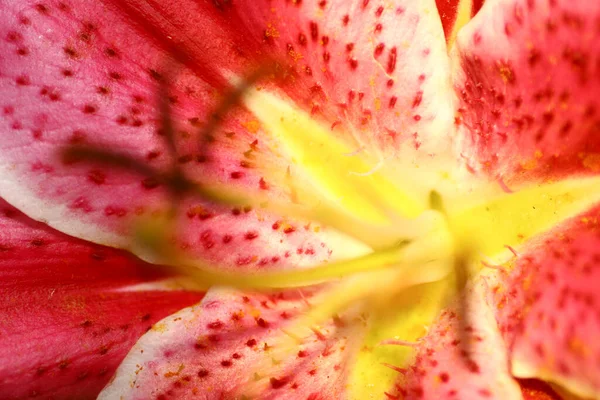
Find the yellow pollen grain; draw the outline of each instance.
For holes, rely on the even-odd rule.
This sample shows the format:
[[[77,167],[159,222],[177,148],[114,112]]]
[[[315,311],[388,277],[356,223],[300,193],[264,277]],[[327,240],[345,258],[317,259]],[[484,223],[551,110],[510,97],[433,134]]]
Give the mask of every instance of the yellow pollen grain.
[[[499,68],[499,72],[505,84],[511,81],[513,81],[514,77],[513,78],[513,73],[510,68],[509,68],[505,66],[502,66]]]
[[[269,23],[268,22],[265,32],[265,36],[267,37],[278,38],[280,35],[278,31],[273,24]]]
[[[579,155],[582,160],[582,163],[584,167],[594,172],[596,172],[600,171],[600,154],[596,153],[582,153]]]
[[[173,372],[169,371],[164,374],[164,377],[169,378],[174,376],[178,376],[183,370],[185,368],[183,364],[180,364],[177,371]]]
[[[153,331],[157,331],[158,332],[163,333],[167,331],[167,327],[166,324],[162,323],[157,323],[159,324],[155,324],[152,328]]]
[[[378,98],[375,98],[374,103],[375,108],[378,112],[381,108],[381,100],[378,96]]]
[[[254,134],[257,133],[260,127],[260,123],[256,120],[252,120],[242,123],[242,126],[248,130],[249,132]]]
[[[580,339],[576,337],[572,337],[574,338],[569,339],[567,344],[570,351],[576,354],[577,356],[585,358],[589,355],[589,349],[584,342]]]
[[[537,166],[537,162],[535,159],[531,159],[522,163],[521,162],[521,167],[525,170],[532,170],[536,168]]]

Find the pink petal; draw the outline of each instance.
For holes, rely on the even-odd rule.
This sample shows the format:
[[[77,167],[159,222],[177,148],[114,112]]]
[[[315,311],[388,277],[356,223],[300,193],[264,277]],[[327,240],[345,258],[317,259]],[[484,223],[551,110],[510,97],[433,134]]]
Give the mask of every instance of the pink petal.
[[[600,279],[598,220],[600,208],[596,209],[558,228],[532,243],[514,264],[514,268],[496,294],[498,306],[498,320],[510,347],[513,374],[520,377],[551,380],[563,386],[583,398],[596,397],[600,394],[600,344],[597,339],[600,334],[600,296],[598,290]]]
[[[417,347],[415,359],[400,378],[397,387],[404,400],[421,399],[474,399],[485,398],[502,400],[504,399],[520,399],[520,390],[518,384],[511,378],[508,366],[508,355],[504,341],[495,319],[495,310],[489,282],[485,279],[480,279],[470,287],[468,294],[471,306],[470,315],[470,324],[464,328],[464,335],[460,335],[457,306],[444,311]]]
[[[599,29],[600,15],[600,3],[587,1],[506,0],[486,2],[479,14],[459,34],[455,56],[458,68],[455,84],[461,107],[459,121],[463,136],[462,151],[471,168],[484,171],[496,178],[504,178],[507,182],[534,179],[551,179],[574,174],[581,175],[597,173],[600,169],[599,157],[600,143],[597,139],[600,128],[598,91],[600,87]]]
[[[63,146],[75,143],[95,145],[129,154],[153,167],[165,170],[171,161],[160,127],[156,96],[158,75],[171,58],[177,57],[188,66],[178,73],[170,93],[177,140],[177,162],[188,175],[197,179],[284,197],[287,188],[276,188],[258,167],[266,166],[283,176],[289,163],[276,159],[264,143],[254,117],[239,107],[229,111],[221,127],[199,151],[199,132],[212,115],[225,81],[215,75],[215,68],[236,67],[235,72],[248,72],[243,58],[230,56],[239,33],[226,31],[222,8],[231,2],[181,2],[174,8],[171,3],[97,2],[82,4],[66,1],[17,1],[3,5],[0,47],[3,56],[0,62],[0,130],[2,134],[0,157],[0,192],[8,201],[34,218],[46,221],[57,229],[88,240],[118,246],[129,246],[128,236],[135,218],[162,215],[168,211],[171,198],[149,178],[114,168],[94,165],[84,161],[73,164],[60,161],[56,154]],[[219,207],[196,199],[183,199],[178,247],[194,250],[205,258],[228,265],[299,263],[328,258],[328,249],[303,226],[248,208]]]
[[[0,391],[2,399],[41,398],[94,398],[106,383],[133,344],[154,322],[201,299],[204,294],[177,290],[136,290],[135,285],[152,283],[166,277],[153,272],[144,263],[121,251],[89,244],[54,231],[29,219],[0,199],[0,321]]]
[[[306,308],[306,301],[310,301],[310,294],[298,291],[276,294],[253,294],[213,289],[198,306],[186,309],[156,324],[133,348],[118,370],[114,379],[101,394],[100,399],[162,399],[171,398],[184,399],[200,397],[206,399],[231,399],[246,396],[264,399],[340,399],[345,387],[347,353],[351,337],[345,329],[329,324],[303,342],[283,351],[280,347],[282,338],[289,339],[281,330]],[[259,388],[259,392],[252,392],[253,388]]]

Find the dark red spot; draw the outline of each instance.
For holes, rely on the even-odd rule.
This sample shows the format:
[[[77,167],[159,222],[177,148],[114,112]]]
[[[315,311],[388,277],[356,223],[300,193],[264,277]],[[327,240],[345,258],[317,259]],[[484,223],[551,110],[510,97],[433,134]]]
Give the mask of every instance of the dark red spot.
[[[354,58],[349,58],[348,61],[349,64],[351,69],[355,70],[356,69],[358,65],[358,61]]]
[[[88,104],[83,107],[83,112],[87,114],[92,114],[96,112],[97,111],[97,107],[93,105],[89,104]]]
[[[311,38],[313,41],[317,41],[318,39],[319,34],[318,33],[318,26],[316,22],[311,21],[310,24],[310,30]]]
[[[16,84],[20,86],[27,86],[30,84],[30,80],[28,76],[24,75],[23,75],[16,77]]]
[[[392,96],[389,101],[389,105],[388,103],[389,108],[394,108],[397,101],[397,97],[396,96]]]
[[[230,243],[233,239],[233,237],[231,235],[227,234],[223,236],[222,241],[225,244]]]
[[[446,383],[448,382],[450,377],[449,377],[448,373],[444,372],[441,372],[439,376],[440,380],[442,383]]]
[[[390,50],[388,58],[387,66],[386,70],[388,74],[392,74],[394,71],[396,67],[397,51],[396,47],[394,47]]]
[[[49,9],[46,5],[39,3],[40,4],[36,4],[35,9],[41,14],[47,14],[49,13]]]
[[[415,96],[413,100],[412,107],[415,108],[419,106],[421,104],[422,100],[423,91],[418,91]]]
[[[209,371],[205,369],[200,369],[197,374],[197,376],[201,378],[205,377],[209,375]]]
[[[106,177],[104,173],[98,170],[92,170],[90,171],[89,171],[87,176],[90,181],[96,184],[100,185],[104,183],[106,178]]]
[[[305,46],[307,42],[307,38],[306,37],[303,33],[299,33],[298,38],[298,42],[301,46]]]
[[[246,343],[247,346],[250,347],[254,347],[257,343],[258,342],[254,339],[249,339]]]
[[[247,240],[251,240],[256,239],[259,235],[257,231],[248,231],[244,236],[245,239]]]
[[[243,177],[244,176],[243,172],[239,171],[233,171],[235,172],[231,172],[230,177],[233,179],[239,179]]]
[[[160,184],[157,179],[152,177],[149,177],[142,180],[142,186],[146,189],[153,189],[159,186]]]
[[[269,185],[268,184],[265,180],[265,179],[261,177],[259,181],[259,186],[261,190],[267,190],[269,189]]]
[[[263,328],[267,328],[269,325],[269,323],[265,320],[262,318],[257,318],[256,321],[257,325]]]
[[[30,243],[34,246],[38,247],[43,245],[45,244],[43,240],[41,239],[32,239]]]
[[[107,95],[109,93],[109,89],[108,88],[103,86],[98,86],[96,90],[97,93],[103,95]]]
[[[224,367],[228,367],[232,366],[232,361],[230,360],[222,360],[220,364]]]
[[[222,321],[216,320],[218,321],[214,321],[208,324],[207,327],[210,329],[221,329],[224,325]]]
[[[349,15],[346,14],[342,19],[342,22],[344,26],[347,26],[349,22],[350,18]]]
[[[274,389],[279,389],[286,385],[289,381],[289,378],[287,377],[279,378],[271,377],[270,380],[271,387]]]
[[[73,48],[69,47],[64,47],[63,50],[66,55],[71,58],[75,58],[77,57],[77,53]]]
[[[381,55],[384,50],[385,46],[383,43],[380,43],[375,47],[374,52],[374,56],[377,57]]]

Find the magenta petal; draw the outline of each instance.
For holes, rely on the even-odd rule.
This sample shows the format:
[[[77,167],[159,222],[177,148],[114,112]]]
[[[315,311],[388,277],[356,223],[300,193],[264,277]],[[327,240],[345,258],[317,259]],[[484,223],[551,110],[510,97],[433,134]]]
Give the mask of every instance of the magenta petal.
[[[88,240],[116,246],[129,246],[129,235],[135,218],[162,215],[168,212],[171,199],[164,188],[149,178],[110,167],[85,162],[65,163],[58,158],[58,149],[71,144],[86,144],[127,153],[152,167],[165,170],[172,161],[161,129],[156,97],[161,73],[168,61],[181,56],[181,51],[195,59],[183,60],[186,67],[179,71],[170,90],[177,150],[176,163],[193,179],[282,197],[287,189],[278,189],[259,166],[283,176],[289,163],[280,161],[269,151],[255,118],[240,107],[230,110],[220,128],[204,140],[204,147],[199,150],[199,133],[212,114],[224,89],[224,80],[216,78],[212,67],[227,68],[222,46],[217,47],[220,55],[207,62],[215,53],[214,43],[205,41],[207,35],[222,35],[225,41],[234,33],[225,32],[219,5],[213,2],[154,5],[165,15],[159,14],[147,3],[122,2],[16,1],[2,6],[0,33],[0,138],[0,195],[35,219],[44,220],[57,229]],[[194,198],[182,202],[178,244],[209,260],[229,265],[255,265],[312,262],[328,258],[328,249],[304,227],[246,207],[219,207]],[[171,35],[161,33],[167,26],[178,30]],[[240,60],[236,73],[249,72]],[[183,18],[184,26],[173,22]],[[168,43],[180,43],[177,49]],[[212,51],[207,53],[207,42]]]
[[[89,244],[54,231],[29,219],[0,199],[0,394],[1,399],[42,398],[94,398],[109,379],[136,340],[158,320],[201,299],[204,294],[177,290],[135,290],[136,285],[152,283],[167,277],[156,273],[142,262],[121,251]]]
[[[100,399],[166,399],[170,398],[189,399],[199,397],[205,399],[230,399],[247,397],[265,399],[343,399],[351,336],[348,331],[331,323],[319,328],[318,334],[312,334],[302,344],[296,343],[282,352],[281,341],[289,338],[282,329],[304,310],[311,299],[310,293],[297,291],[270,295],[244,293],[214,289],[203,300],[201,304],[184,310],[156,324],[133,348],[118,370],[114,379],[101,394]]]
[[[533,243],[514,263],[514,268],[496,294],[498,306],[498,320],[510,346],[513,372],[516,376],[527,378],[531,377],[552,380],[562,385],[583,398],[596,397],[600,394],[600,344],[597,338],[600,334],[600,295],[598,289],[600,282],[600,238],[598,234],[598,220],[600,209],[596,209],[561,226]]]
[[[455,77],[455,85],[460,101],[460,126],[463,133],[462,154],[473,168],[510,181],[550,179],[575,174],[590,174],[600,172],[600,142],[596,139],[600,132],[599,103],[600,76],[599,39],[600,3],[586,0],[567,1],[525,0],[487,1],[477,16],[459,33],[455,55],[459,68]]]

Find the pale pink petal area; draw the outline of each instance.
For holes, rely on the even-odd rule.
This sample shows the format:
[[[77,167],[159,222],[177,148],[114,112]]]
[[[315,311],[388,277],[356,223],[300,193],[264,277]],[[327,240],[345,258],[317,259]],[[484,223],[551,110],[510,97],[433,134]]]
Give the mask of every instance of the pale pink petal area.
[[[476,280],[467,290],[470,306],[468,323],[464,325],[458,321],[460,313],[456,305],[443,311],[436,321],[430,328],[428,334],[417,344],[415,359],[400,375],[397,387],[400,398],[405,400],[420,399],[512,399],[517,400],[521,398],[521,391],[516,381],[511,377],[508,361],[508,352],[503,338],[495,319],[495,305],[491,286],[494,277]]]
[[[165,187],[152,178],[110,166],[83,161],[61,160],[57,151],[67,145],[90,145],[128,154],[150,167],[169,172],[172,160],[192,179],[289,199],[287,188],[277,188],[260,167],[267,167],[284,176],[289,162],[280,160],[266,146],[258,120],[239,106],[219,116],[221,123],[216,131],[200,136],[229,87],[213,67],[227,68],[233,40],[225,27],[219,2],[203,2],[201,6],[187,1],[177,5],[145,3],[144,7],[121,2],[13,1],[0,6],[0,51],[3,55],[0,61],[0,193],[11,203],[31,216],[67,233],[103,244],[126,247],[136,219],[165,215],[170,209],[171,200]],[[226,265],[272,265],[318,261],[328,257],[328,250],[309,228],[248,206],[219,206],[194,198],[181,199],[178,248],[194,250],[206,259]],[[165,65],[171,65],[172,82],[168,98],[173,113],[176,156],[169,154],[157,98],[159,83],[167,78]],[[250,73],[249,64],[240,62],[236,74]],[[222,47],[206,39],[207,35],[227,42]],[[161,29],[168,25],[175,36],[163,35]],[[173,59],[180,61],[184,66],[173,67]]]
[[[597,139],[600,129],[598,90],[600,89],[600,40],[600,3],[586,0],[502,0],[486,2],[480,12],[459,34],[454,52],[456,65],[454,84],[460,101],[458,121],[462,132],[461,155],[472,169],[483,171],[495,178],[503,178],[506,183],[528,180],[543,180],[575,175],[596,174],[600,169],[600,143]]]
[[[201,300],[203,293],[176,290],[157,289],[158,282],[169,277],[157,273],[146,264],[121,251],[87,243],[64,235],[28,218],[0,199],[0,320],[0,391],[2,399],[43,398],[66,398],[93,399],[108,381],[131,347],[157,320]],[[155,289],[139,289],[142,284],[155,285]]]
[[[583,398],[596,398],[600,392],[600,344],[597,339],[600,332],[600,322],[598,286],[600,282],[600,237],[598,233],[598,220],[600,209],[596,208],[588,213],[570,221],[531,243],[516,260],[506,280],[495,292],[498,311],[498,321],[507,341],[510,345],[512,370],[515,376],[527,378],[533,377],[555,382]]]
[[[99,399],[187,399],[192,398],[215,399],[251,398],[272,399],[343,399],[350,350],[353,342],[352,330],[343,327],[348,321],[341,319],[336,323],[328,323],[316,328],[313,333],[299,341],[291,340],[284,331],[306,308],[311,299],[310,293],[297,290],[293,292],[266,294],[247,293],[221,289],[212,289],[199,305],[181,311],[156,324],[133,348],[118,370],[114,378],[101,394]]]

